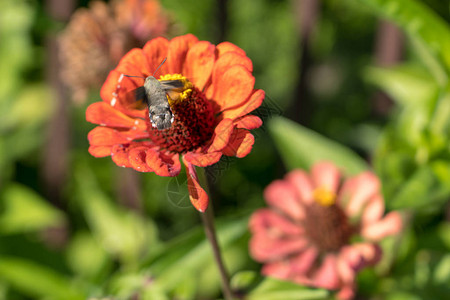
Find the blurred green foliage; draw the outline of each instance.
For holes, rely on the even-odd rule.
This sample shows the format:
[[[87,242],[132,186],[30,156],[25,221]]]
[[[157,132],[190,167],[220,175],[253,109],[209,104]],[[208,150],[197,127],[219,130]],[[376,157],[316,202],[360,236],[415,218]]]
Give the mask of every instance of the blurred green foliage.
[[[385,241],[382,246],[387,254],[378,268],[366,270],[358,276],[358,295],[368,299],[446,299],[450,293],[450,228],[449,221],[450,175],[450,17],[449,4],[438,0],[320,0],[320,14],[308,45],[310,67],[305,79],[301,77],[301,41],[298,16],[293,1],[256,0],[246,1],[228,0],[225,26],[219,23],[217,3],[213,1],[161,0],[181,34],[189,32],[218,44],[220,35],[244,49],[253,62],[257,88],[263,88],[268,95],[266,125],[255,131],[256,141],[251,154],[245,159],[221,161],[218,168],[211,168],[212,179],[211,193],[219,219],[216,225],[224,257],[231,274],[233,288],[247,294],[247,299],[333,299],[333,293],[261,277],[258,265],[249,259],[247,221],[251,212],[264,205],[262,194],[265,186],[291,168],[308,168],[313,162],[325,159],[334,161],[350,175],[372,167],[381,179],[388,210],[401,209],[407,221],[402,238]],[[109,158],[95,159],[88,154],[86,135],[93,126],[85,121],[84,113],[87,105],[70,104],[70,146],[67,180],[62,188],[61,203],[50,202],[43,183],[41,159],[47,139],[47,127],[55,106],[54,92],[43,79],[49,63],[43,59],[45,38],[62,28],[47,15],[44,1],[0,0],[0,180],[0,299],[136,299],[215,299],[220,297],[220,280],[199,220],[186,195],[185,177],[161,178],[152,174],[138,174],[136,183],[140,190],[138,208],[119,198],[118,184],[125,175]],[[406,36],[404,61],[387,69],[375,65],[373,55],[378,18],[385,18],[397,24]],[[306,79],[308,102],[308,117],[300,125],[283,117],[271,118],[283,110],[288,112],[298,100],[299,81]],[[385,116],[373,112],[373,94],[379,88],[394,100],[393,109]],[[91,102],[100,100],[97,91],[90,96]],[[90,1],[79,1],[84,6]]]

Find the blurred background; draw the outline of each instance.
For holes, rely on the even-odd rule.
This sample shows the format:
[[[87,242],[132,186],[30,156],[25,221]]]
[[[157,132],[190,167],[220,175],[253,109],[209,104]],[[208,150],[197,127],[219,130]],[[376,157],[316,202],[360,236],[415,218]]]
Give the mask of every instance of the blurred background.
[[[97,159],[88,154],[87,133],[95,126],[85,121],[86,106],[100,100],[99,90],[108,73],[129,49],[143,46],[147,40],[160,35],[168,38],[188,33],[216,44],[229,41],[244,49],[253,62],[257,88],[263,89],[267,95],[264,105],[256,112],[266,123],[255,132],[256,142],[250,155],[243,159],[226,158],[207,170],[224,255],[231,274],[246,270],[233,281],[234,287],[245,289],[261,280],[257,272],[260,267],[248,257],[247,217],[252,211],[265,205],[261,193],[270,182],[283,176],[287,170],[297,167],[307,168],[316,158],[316,149],[343,150],[341,164],[346,165],[346,151],[368,163],[381,178],[388,209],[402,209],[408,213],[410,223],[401,241],[390,241],[399,252],[389,255],[379,269],[364,271],[358,279],[360,299],[443,299],[450,294],[450,208],[450,159],[449,150],[450,90],[448,80],[450,65],[450,2],[445,0],[386,1],[378,0],[264,0],[242,1],[236,0],[86,1],[64,0],[0,0],[0,220],[0,299],[80,299],[108,297],[112,299],[214,299],[220,295],[220,285],[197,213],[188,202],[185,177],[166,178],[119,168],[108,158]],[[323,293],[307,299],[322,299],[333,296]],[[180,275],[180,264],[187,271]]]

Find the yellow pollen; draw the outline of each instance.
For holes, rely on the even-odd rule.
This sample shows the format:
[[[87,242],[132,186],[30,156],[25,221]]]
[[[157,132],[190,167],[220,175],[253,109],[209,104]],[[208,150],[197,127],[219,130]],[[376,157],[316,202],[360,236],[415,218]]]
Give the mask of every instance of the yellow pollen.
[[[167,92],[167,96],[169,104],[171,107],[176,104],[181,102],[190,96],[190,95],[192,91],[193,84],[184,76],[180,74],[166,74],[160,76],[159,80],[178,80],[182,81],[184,85],[182,88],[178,89],[174,89]]]
[[[330,206],[334,204],[336,198],[336,194],[327,189],[323,187],[319,187],[314,190],[313,193],[314,200],[319,204],[323,206]]]

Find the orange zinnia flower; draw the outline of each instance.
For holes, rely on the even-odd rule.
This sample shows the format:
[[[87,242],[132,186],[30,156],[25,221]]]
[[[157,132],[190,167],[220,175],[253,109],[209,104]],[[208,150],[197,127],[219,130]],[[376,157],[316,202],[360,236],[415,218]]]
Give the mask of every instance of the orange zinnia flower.
[[[348,179],[341,184],[341,175],[337,167],[330,163],[321,163],[313,166],[311,176],[302,170],[295,170],[289,173],[285,179],[272,182],[266,189],[264,195],[270,208],[259,210],[252,215],[249,226],[253,236],[250,242],[250,253],[255,260],[265,263],[262,270],[263,274],[312,286],[335,290],[339,290],[338,299],[351,299],[354,295],[356,273],[365,267],[377,263],[381,256],[381,250],[377,243],[386,236],[399,233],[402,227],[402,221],[399,212],[391,212],[384,216],[384,203],[378,178],[372,173],[366,172]],[[351,242],[355,236],[359,242]]]
[[[260,106],[264,98],[264,91],[254,89],[254,78],[252,74],[252,63],[243,50],[227,41],[215,46],[206,41],[200,41],[194,36],[189,34],[168,40],[164,38],[157,38],[150,41],[141,49],[136,48],[127,53],[109,75],[100,92],[102,100],[89,106],[85,115],[88,121],[100,125],[92,130],[88,136],[90,144],[89,152],[96,157],[111,156],[113,161],[121,167],[130,167],[141,172],[153,172],[161,176],[177,176],[181,170],[180,155],[186,167],[190,199],[195,208],[202,212],[207,209],[209,198],[200,185],[196,173],[195,166],[204,167],[217,163],[222,155],[244,157],[250,152],[254,142],[254,137],[249,131],[262,125],[261,119],[249,113]],[[148,77],[152,76],[156,68],[167,56],[167,62],[157,71],[164,80],[176,79],[184,81],[183,91],[175,97],[167,97],[174,117],[171,128],[160,130],[153,128],[149,118],[148,109],[140,110],[131,107],[136,100],[126,96],[133,90],[143,85],[145,79],[123,76],[128,75]]]

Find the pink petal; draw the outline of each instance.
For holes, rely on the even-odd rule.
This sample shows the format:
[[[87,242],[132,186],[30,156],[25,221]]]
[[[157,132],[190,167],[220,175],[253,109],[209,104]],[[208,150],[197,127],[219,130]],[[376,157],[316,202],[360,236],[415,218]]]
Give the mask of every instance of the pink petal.
[[[303,250],[308,245],[308,241],[305,238],[299,237],[292,239],[286,239],[269,236],[264,233],[254,234],[250,241],[249,248],[251,254],[254,259],[261,262],[278,260],[282,258],[299,252]]]
[[[311,269],[313,267],[316,260],[319,254],[318,248],[310,246],[312,247],[309,247],[299,254],[291,259],[291,267],[292,273],[298,275],[302,274],[306,275]]]
[[[314,202],[313,195],[313,185],[307,173],[301,170],[294,170],[286,175],[286,179],[291,185],[294,189],[299,199],[300,203],[308,205]]]
[[[305,212],[304,208],[300,202],[291,184],[285,181],[280,180],[276,180],[271,183],[264,191],[264,197],[268,205],[280,210],[284,214],[288,216],[294,220],[302,220],[305,216]]]
[[[380,184],[379,180],[373,173],[369,172],[365,172],[349,180],[348,184],[345,182],[341,192],[340,198],[347,198],[348,200],[345,209],[349,216],[354,216],[358,215],[361,211],[364,205],[376,194],[380,192]],[[342,202],[345,206],[345,202],[341,200],[341,204]]]
[[[316,188],[325,188],[331,192],[336,193],[339,185],[340,176],[340,172],[338,168],[334,164],[326,162],[322,162],[314,165],[311,170],[311,175],[313,183]]]
[[[197,210],[201,212],[205,212],[208,206],[209,201],[209,197],[205,191],[200,185],[195,168],[195,166],[188,162],[183,158],[183,162],[186,168],[187,174],[188,188],[190,200],[193,205]]]
[[[355,286],[353,285],[346,285],[344,286],[343,286],[336,296],[338,300],[350,300],[354,298],[355,294]]]
[[[263,233],[274,236],[280,237],[284,237],[298,235],[302,235],[304,231],[303,227],[299,225],[293,223],[279,214],[269,209],[258,209],[251,217],[249,223],[249,227],[251,232],[255,234]]]
[[[384,200],[381,194],[375,194],[369,201],[366,206],[363,210],[361,218],[361,222],[363,226],[365,226],[375,222],[379,220],[383,217],[384,211],[385,209]]]
[[[337,260],[335,256],[336,255],[328,254],[323,260],[322,264],[317,270],[313,276],[313,284],[318,287],[329,289],[336,289],[340,287],[340,282],[337,270]]]
[[[272,277],[283,280],[290,279],[291,271],[291,266],[289,261],[287,260],[283,260],[279,261],[271,262],[264,264],[264,265],[261,270],[261,272],[263,275]]]
[[[402,218],[399,212],[389,212],[384,218],[379,221],[370,224],[362,227],[361,232],[362,236],[369,240],[378,241],[388,236],[398,234],[402,229]]]

